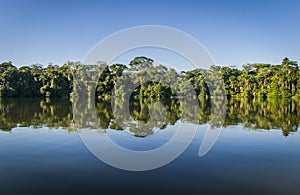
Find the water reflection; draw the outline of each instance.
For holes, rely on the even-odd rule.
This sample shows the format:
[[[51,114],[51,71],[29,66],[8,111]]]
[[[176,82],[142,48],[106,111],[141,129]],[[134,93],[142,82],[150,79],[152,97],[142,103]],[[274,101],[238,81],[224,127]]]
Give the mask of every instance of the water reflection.
[[[242,99],[240,100],[232,100],[228,102],[226,113],[226,117],[225,121],[224,126],[232,125],[236,125],[242,123],[245,127],[253,129],[263,129],[267,130],[272,129],[281,129],[284,136],[288,136],[292,132],[296,132],[298,128],[298,124],[300,123],[300,105],[300,101],[289,98],[285,98],[281,99],[275,99],[259,100],[261,99],[253,100]]]
[[[46,125],[51,128],[51,127],[55,128],[62,127],[67,129],[70,128],[71,130],[72,118],[72,107],[70,102],[66,100],[57,99],[49,100],[29,99],[25,98],[14,98],[10,99],[0,99],[0,129],[4,131],[9,131],[13,128],[19,126],[27,127],[30,126],[36,128]]]
[[[204,124],[209,123],[214,126],[221,116],[215,115],[211,116],[213,112],[211,104],[215,103],[214,109],[221,109],[222,105],[226,107],[225,121],[222,124],[223,126],[242,125],[247,128],[264,130],[275,129],[281,129],[283,135],[287,136],[291,133],[297,131],[300,120],[300,101],[292,99],[272,99],[262,100],[258,99],[254,100],[244,99],[230,99],[226,104],[221,101],[210,102],[202,100],[199,101],[200,108],[196,117],[192,122],[196,124]],[[129,108],[131,116],[125,120],[119,121],[114,117],[111,106],[112,104],[108,101],[98,101],[95,106],[96,110],[97,125],[103,129],[128,130],[134,135],[138,137],[144,137],[155,133],[156,131],[165,129],[169,125],[174,125],[178,120],[182,120],[182,113],[187,110],[192,109],[184,105],[177,100],[161,100],[157,101],[144,99],[138,99],[130,101]],[[40,99],[15,99],[0,99],[0,129],[4,131],[9,131],[13,128],[19,126],[41,127],[45,125],[51,128],[55,128],[62,127],[69,131],[75,131],[72,108],[72,104],[69,100],[63,99],[40,100]]]

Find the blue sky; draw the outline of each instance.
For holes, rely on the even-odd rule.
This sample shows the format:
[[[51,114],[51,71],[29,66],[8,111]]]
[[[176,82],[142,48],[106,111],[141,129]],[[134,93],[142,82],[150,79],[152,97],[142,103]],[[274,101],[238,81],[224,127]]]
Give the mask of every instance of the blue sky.
[[[107,36],[120,30],[139,25],[163,25],[173,27],[184,31],[199,40],[210,52],[218,65],[241,65],[247,63],[259,62],[280,63],[282,58],[286,56],[294,60],[300,61],[300,52],[299,48],[300,40],[300,1],[280,1],[272,0],[260,1],[256,0],[244,1],[225,0],[221,1],[212,0],[208,1],[158,1],[154,0],[148,1],[123,1],[109,0],[101,1],[23,0],[0,0],[0,62],[10,60],[17,65],[29,65],[35,63],[41,63],[46,65],[50,62],[57,64],[62,64],[68,60],[80,61],[94,45]]]

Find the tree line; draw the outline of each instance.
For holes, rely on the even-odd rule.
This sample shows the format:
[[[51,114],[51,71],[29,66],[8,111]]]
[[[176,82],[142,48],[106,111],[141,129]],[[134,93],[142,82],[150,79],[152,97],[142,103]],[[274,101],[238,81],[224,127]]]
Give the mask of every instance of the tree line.
[[[166,98],[188,94],[191,86],[199,98],[207,99],[216,94],[225,94],[229,97],[250,97],[254,98],[281,97],[300,96],[300,73],[297,62],[284,58],[281,64],[275,65],[262,63],[246,64],[240,69],[228,66],[217,66],[213,65],[209,70],[197,69],[189,71],[183,71],[179,73],[174,70],[163,65],[153,66],[154,60],[143,56],[135,58],[127,65],[122,64],[102,65],[102,72],[96,84],[95,95],[100,98],[110,98],[113,90],[121,78],[129,72],[134,72],[127,79],[139,84],[133,92],[133,96],[148,98]],[[69,61],[61,66],[50,64],[45,67],[39,64],[35,64],[28,66],[17,67],[10,62],[4,62],[0,64],[0,97],[44,97],[48,98],[55,97],[64,97],[68,98],[72,97],[74,74],[81,65],[79,62],[73,62]],[[125,89],[120,85],[115,93],[123,93]],[[143,81],[144,75],[148,75],[152,81]]]

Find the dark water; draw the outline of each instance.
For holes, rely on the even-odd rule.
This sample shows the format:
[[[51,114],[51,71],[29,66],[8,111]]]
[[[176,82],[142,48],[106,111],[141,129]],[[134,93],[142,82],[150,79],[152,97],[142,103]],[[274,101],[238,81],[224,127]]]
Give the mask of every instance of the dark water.
[[[67,193],[78,194],[300,194],[299,182],[300,178],[300,136],[297,131],[300,120],[300,102],[291,99],[275,100],[230,100],[225,106],[225,114],[221,134],[213,148],[203,157],[198,155],[200,145],[210,121],[213,117],[209,103],[201,103],[198,118],[194,123],[199,125],[196,136],[183,154],[168,164],[155,170],[136,172],[121,170],[106,164],[92,155],[82,142],[74,126],[72,103],[66,100],[2,99],[0,103],[0,194],[63,194]],[[110,102],[98,102],[96,108],[99,124],[113,141],[125,148],[144,151],[156,148],[168,142],[180,122],[181,113],[184,108],[176,101],[162,102],[166,109],[166,116],[164,121],[149,121],[149,113],[152,108],[150,102],[138,101],[130,104],[131,120],[128,124],[128,128],[123,130],[114,119]],[[145,125],[143,129],[137,128],[137,124]],[[161,112],[154,108],[154,112]]]

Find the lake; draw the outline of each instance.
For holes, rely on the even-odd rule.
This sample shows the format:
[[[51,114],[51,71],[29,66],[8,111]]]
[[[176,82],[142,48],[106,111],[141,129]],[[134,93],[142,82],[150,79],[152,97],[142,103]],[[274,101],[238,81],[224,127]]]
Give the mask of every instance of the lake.
[[[196,134],[184,152],[171,162],[159,168],[146,171],[128,171],[116,168],[96,158],[85,145],[77,131],[76,124],[74,120],[72,102],[62,99],[44,100],[36,99],[0,99],[0,194],[63,194],[67,193],[78,194],[207,194],[300,194],[299,182],[300,178],[300,135],[297,130],[300,123],[300,101],[289,99],[245,100],[229,100],[224,106],[224,118],[221,127],[210,122],[214,118],[210,103],[200,102],[200,109],[192,125],[197,126]],[[131,117],[126,122],[126,129],[119,124],[115,117],[109,102],[101,101],[97,102],[95,107],[97,119],[97,124],[105,131],[97,133],[107,135],[112,141],[124,148],[137,151],[149,151],[166,144],[175,134],[182,121],[181,116],[184,108],[176,100],[163,101],[158,104],[145,101],[134,101],[129,104]],[[208,127],[222,128],[218,138],[210,150],[203,156],[198,155],[200,147]],[[161,122],[160,117],[150,120],[149,113],[153,112],[157,116],[164,116]]]

